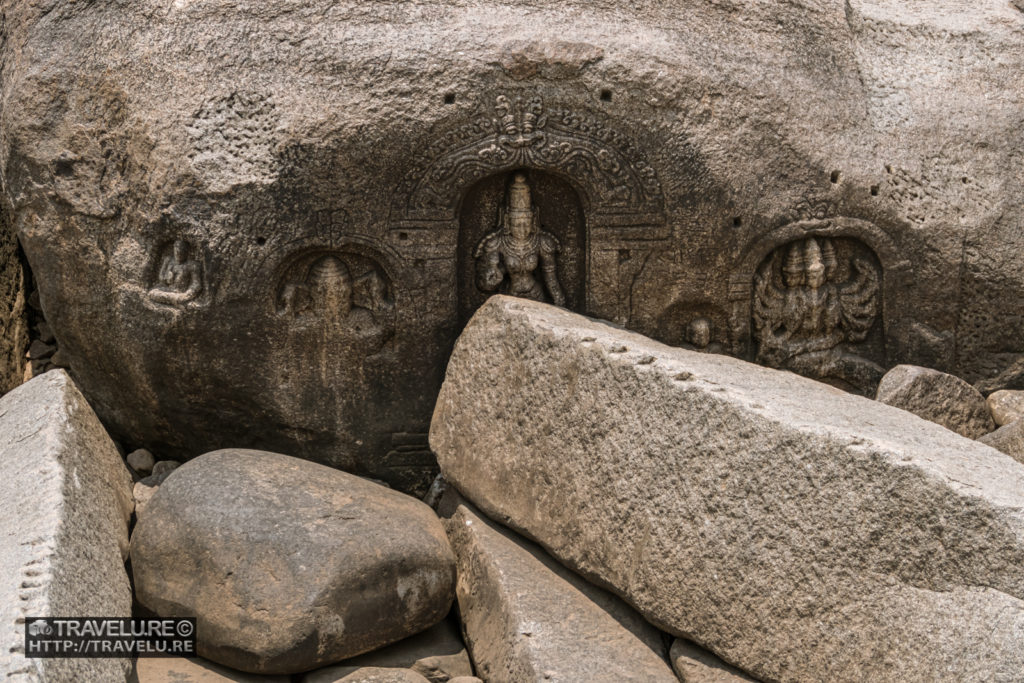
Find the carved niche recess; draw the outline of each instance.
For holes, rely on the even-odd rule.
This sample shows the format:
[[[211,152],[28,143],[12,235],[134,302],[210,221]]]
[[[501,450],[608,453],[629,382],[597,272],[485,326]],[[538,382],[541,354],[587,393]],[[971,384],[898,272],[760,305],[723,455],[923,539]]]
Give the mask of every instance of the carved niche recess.
[[[319,330],[352,348],[368,354],[377,353],[391,338],[394,331],[394,302],[391,283],[384,269],[373,259],[363,254],[339,249],[312,249],[302,253],[287,264],[278,280],[274,302],[276,313],[299,331]]]
[[[866,245],[854,238],[811,235],[793,240],[774,249],[762,262],[754,275],[752,293],[752,331],[756,347],[756,360],[763,364],[853,388],[866,393],[873,391],[885,370],[871,358],[885,358],[881,328],[882,269],[876,256]]]
[[[405,258],[454,259],[458,317],[463,322],[491,292],[516,294],[615,319],[628,317],[628,297],[621,294],[632,285],[631,274],[621,272],[621,253],[655,248],[670,235],[664,212],[664,200],[657,174],[627,137],[599,117],[551,105],[537,94],[501,94],[485,101],[485,113],[448,131],[425,148],[396,190],[391,207],[392,246],[399,248]],[[513,239],[513,221],[520,236]]]
[[[151,267],[150,286],[148,290],[148,298],[154,303],[166,306],[183,307],[197,300],[204,293],[204,270],[202,262],[197,256],[195,247],[185,239],[179,238],[163,245],[157,252],[156,259]]]

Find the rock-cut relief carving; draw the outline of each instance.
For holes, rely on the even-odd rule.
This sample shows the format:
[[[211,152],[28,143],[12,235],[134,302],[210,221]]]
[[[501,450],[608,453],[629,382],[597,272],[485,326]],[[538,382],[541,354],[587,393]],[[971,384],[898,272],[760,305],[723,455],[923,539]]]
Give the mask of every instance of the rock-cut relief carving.
[[[336,336],[341,341],[350,341],[362,351],[375,354],[392,337],[394,303],[389,283],[380,266],[367,257],[339,251],[320,251],[302,257],[288,268],[278,286],[276,305],[278,315],[292,320],[302,329],[317,328]]]
[[[587,189],[595,220],[624,221],[663,219],[663,195],[654,169],[641,158],[625,136],[592,117],[566,109],[550,109],[539,96],[498,95],[493,102],[493,115],[485,115],[447,134],[426,149],[420,162],[410,172],[396,194],[394,208],[396,215],[408,220],[446,220],[450,218],[464,189],[488,176],[521,168],[529,168],[558,173]]]
[[[885,372],[881,366],[857,353],[856,346],[865,341],[879,314],[880,271],[866,258],[851,253],[845,263],[840,262],[833,239],[825,237],[809,237],[778,247],[762,264],[754,277],[753,332],[758,346],[756,358],[759,363],[820,379],[838,379],[862,391],[871,391]]]
[[[531,191],[524,173],[517,173],[508,191],[505,205],[499,209],[497,230],[485,236],[478,245],[474,253],[477,270],[477,285],[483,292],[496,292],[564,306],[566,299],[557,276],[557,255],[560,247],[557,239],[551,234],[542,230],[538,210],[532,203]]]
[[[185,239],[178,239],[163,248],[161,256],[158,260],[154,281],[148,292],[149,298],[156,303],[174,306],[182,306],[197,299],[204,289],[202,264],[193,256],[194,249]]]

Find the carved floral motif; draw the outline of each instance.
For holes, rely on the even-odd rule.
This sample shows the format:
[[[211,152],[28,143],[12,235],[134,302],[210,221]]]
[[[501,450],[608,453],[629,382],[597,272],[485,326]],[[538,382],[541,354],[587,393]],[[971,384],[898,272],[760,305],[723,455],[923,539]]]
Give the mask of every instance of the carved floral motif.
[[[480,118],[450,132],[425,150],[422,162],[409,174],[397,193],[397,212],[401,217],[443,220],[453,213],[462,189],[491,174],[518,168],[534,168],[558,172],[573,178],[594,196],[590,197],[598,214],[661,213],[663,201],[655,171],[645,162],[637,158],[632,146],[624,136],[593,119],[567,110],[548,110],[540,96],[527,97],[500,95],[494,101],[494,116]]]

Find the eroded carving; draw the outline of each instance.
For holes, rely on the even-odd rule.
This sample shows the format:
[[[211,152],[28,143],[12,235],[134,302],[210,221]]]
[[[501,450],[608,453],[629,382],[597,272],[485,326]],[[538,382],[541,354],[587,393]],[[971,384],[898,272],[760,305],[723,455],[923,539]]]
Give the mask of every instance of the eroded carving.
[[[477,285],[483,292],[496,292],[541,301],[548,301],[560,306],[565,306],[565,297],[557,275],[558,240],[540,227],[539,211],[533,204],[525,174],[517,173],[508,191],[505,205],[499,210],[498,229],[482,238],[474,253],[477,269]],[[521,130],[518,134],[532,134]]]
[[[178,239],[164,247],[162,255],[159,259],[155,275],[155,281],[148,293],[149,298],[156,303],[173,306],[182,306],[197,299],[203,291],[203,275],[201,263],[193,255],[194,249],[185,239]]]
[[[446,220],[453,214],[462,189],[489,175],[523,167],[556,171],[574,179],[579,185],[586,188],[596,216],[645,214],[649,218],[662,213],[663,199],[658,179],[652,167],[638,158],[626,137],[590,117],[566,110],[548,110],[540,96],[527,97],[499,95],[494,101],[494,116],[480,118],[449,133],[427,150],[424,159],[409,175],[396,196],[398,217],[423,220]]]
[[[864,257],[851,252],[841,263],[833,239],[825,237],[808,237],[779,247],[762,263],[754,278],[753,329],[758,348],[756,358],[761,363],[821,379],[837,379],[865,392],[871,390],[885,372],[879,365],[855,352],[855,346],[865,341],[879,314],[880,269]]]
[[[316,326],[341,338],[359,342],[360,347],[372,353],[380,349],[392,335],[394,303],[389,282],[379,265],[365,256],[338,251],[315,251],[300,258],[288,267],[278,286],[275,304],[279,315],[292,320],[300,327],[307,328]]]

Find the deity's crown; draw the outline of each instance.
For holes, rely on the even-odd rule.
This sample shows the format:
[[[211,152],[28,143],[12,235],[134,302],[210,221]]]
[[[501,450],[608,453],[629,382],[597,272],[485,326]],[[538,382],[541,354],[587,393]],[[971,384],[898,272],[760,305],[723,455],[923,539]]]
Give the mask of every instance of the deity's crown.
[[[510,215],[526,213],[532,213],[531,202],[530,188],[526,181],[525,175],[521,173],[517,173],[509,190],[508,205],[508,211]]]
[[[805,247],[805,260],[808,273],[817,272],[825,271],[825,266],[823,262],[821,250],[817,241],[812,237],[807,239]]]

